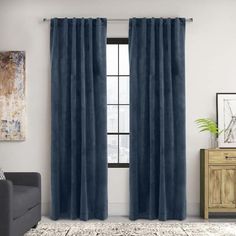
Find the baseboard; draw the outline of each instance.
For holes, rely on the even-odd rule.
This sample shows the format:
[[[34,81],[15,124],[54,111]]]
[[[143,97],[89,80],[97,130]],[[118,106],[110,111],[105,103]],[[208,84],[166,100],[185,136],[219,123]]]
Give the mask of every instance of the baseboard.
[[[195,216],[193,217],[197,216],[200,216],[200,203],[187,203],[187,216]]]
[[[107,204],[109,207],[108,208],[109,216],[128,216],[129,214],[129,204],[127,203],[113,203],[115,202]],[[200,204],[198,203],[187,203],[187,216],[199,216],[200,214]]]
[[[111,216],[128,216],[129,214],[129,207],[128,203],[111,202],[109,203],[108,204],[108,215]]]
[[[129,212],[129,207],[127,203],[108,203],[108,210],[109,216],[128,216]],[[51,207],[50,206],[51,204],[49,202],[45,203],[46,202],[42,203],[42,215],[45,216],[50,216],[50,211]]]
[[[50,214],[51,204],[48,202],[42,202],[42,215],[45,216],[50,216]]]
[[[108,203],[108,215],[111,216],[128,216],[129,214],[129,204],[127,203],[112,202]],[[187,215],[190,216],[199,216],[200,212],[200,204],[198,203],[187,203]],[[49,206],[52,205],[48,202],[46,203],[42,203],[42,215],[45,216],[50,216],[50,211],[51,207]]]

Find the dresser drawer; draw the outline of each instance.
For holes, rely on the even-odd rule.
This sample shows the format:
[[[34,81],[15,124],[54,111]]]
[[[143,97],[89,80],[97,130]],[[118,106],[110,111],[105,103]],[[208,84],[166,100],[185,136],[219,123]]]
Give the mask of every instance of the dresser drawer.
[[[229,151],[226,150],[222,151],[209,151],[209,164],[236,164],[236,151]]]

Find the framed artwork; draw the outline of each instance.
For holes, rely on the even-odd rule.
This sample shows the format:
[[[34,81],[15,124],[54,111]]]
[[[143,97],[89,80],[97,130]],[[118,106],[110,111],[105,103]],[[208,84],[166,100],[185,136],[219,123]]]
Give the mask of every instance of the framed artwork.
[[[218,137],[219,148],[235,148],[236,146],[236,93],[218,93],[216,94],[217,114],[218,129],[223,132]]]
[[[25,140],[25,52],[21,51],[7,51],[5,52],[0,52],[0,141],[20,141]]]

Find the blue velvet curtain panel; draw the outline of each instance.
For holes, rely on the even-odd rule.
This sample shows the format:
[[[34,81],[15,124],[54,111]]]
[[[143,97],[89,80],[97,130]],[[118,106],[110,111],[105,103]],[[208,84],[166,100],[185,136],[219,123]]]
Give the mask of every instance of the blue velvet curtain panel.
[[[129,26],[130,66],[130,175],[130,219],[134,220],[139,218],[164,220],[171,219],[176,219],[183,220],[186,216],[186,171],[185,148],[185,47],[185,19],[180,18],[172,19],[135,19],[130,19]]]
[[[51,144],[52,192],[52,219],[65,218],[86,220],[91,219],[105,219],[107,216],[107,159],[106,114],[106,29],[107,23],[106,19],[77,19],[51,19],[51,45],[51,111],[52,118],[51,122],[52,136]]]

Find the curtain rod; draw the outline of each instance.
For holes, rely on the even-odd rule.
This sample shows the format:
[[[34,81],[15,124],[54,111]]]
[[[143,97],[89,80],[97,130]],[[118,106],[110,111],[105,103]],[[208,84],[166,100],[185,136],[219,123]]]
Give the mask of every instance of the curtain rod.
[[[108,18],[107,21],[110,22],[124,22],[129,21],[128,17],[127,19],[123,18]],[[186,22],[193,22],[193,18],[186,18]],[[50,19],[48,18],[43,18],[43,22],[50,21]]]

